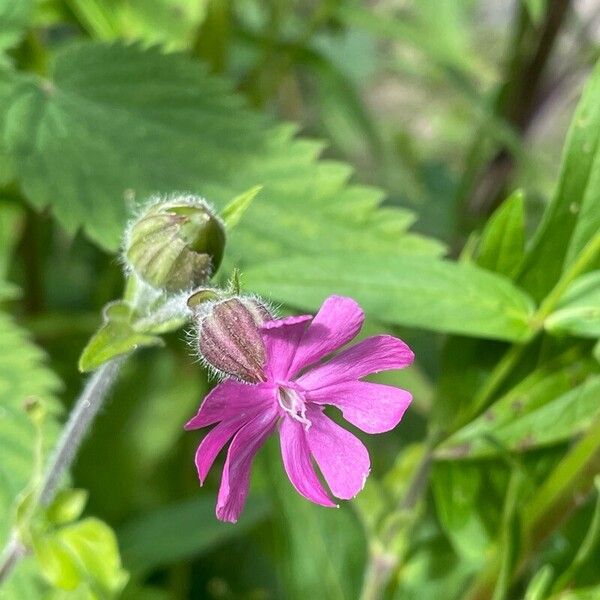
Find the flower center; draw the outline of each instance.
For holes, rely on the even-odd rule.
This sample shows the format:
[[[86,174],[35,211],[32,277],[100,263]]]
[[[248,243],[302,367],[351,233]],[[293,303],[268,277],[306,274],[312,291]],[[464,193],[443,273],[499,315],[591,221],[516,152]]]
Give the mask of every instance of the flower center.
[[[306,405],[300,393],[295,390],[282,386],[278,387],[278,401],[281,408],[291,417],[302,424],[307,431],[311,424],[311,422],[306,417]]]

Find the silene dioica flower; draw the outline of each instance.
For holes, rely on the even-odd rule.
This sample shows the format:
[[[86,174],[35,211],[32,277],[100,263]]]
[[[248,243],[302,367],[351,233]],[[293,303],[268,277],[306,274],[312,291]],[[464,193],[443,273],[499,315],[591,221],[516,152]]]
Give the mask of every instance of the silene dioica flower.
[[[251,463],[256,453],[274,431],[279,433],[283,464],[290,481],[299,493],[312,502],[329,507],[336,506],[315,472],[313,458],[334,497],[351,500],[363,487],[370,470],[369,454],[362,442],[327,416],[324,411],[325,404],[339,408],[346,420],[367,433],[380,433],[391,430],[398,424],[412,399],[410,392],[391,386],[361,381],[364,376],[386,370],[404,368],[412,363],[414,355],[404,341],[388,335],[370,337],[333,355],[357,335],[363,323],[364,315],[359,305],[348,297],[333,296],[326,299],[315,317],[308,315],[274,319],[260,301],[250,298],[234,297],[208,304],[197,316],[199,351],[208,364],[228,376],[206,396],[197,414],[185,426],[189,430],[215,425],[202,441],[197,451],[195,460],[201,485],[221,449],[230,441],[217,500],[216,513],[219,520],[236,522],[242,510],[248,493]]]

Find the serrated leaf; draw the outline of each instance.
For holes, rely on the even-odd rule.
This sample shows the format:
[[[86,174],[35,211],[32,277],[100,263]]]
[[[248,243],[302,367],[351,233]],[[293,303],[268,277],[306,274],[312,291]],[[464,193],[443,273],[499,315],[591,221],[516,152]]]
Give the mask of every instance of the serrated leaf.
[[[519,276],[519,281],[537,300],[541,299],[554,285],[566,267],[573,263],[579,253],[597,232],[600,224],[600,61],[588,81],[572,121],[563,152],[562,166],[555,194],[545,213],[543,220],[536,234]]]
[[[544,328],[551,333],[568,334],[583,337],[600,338],[600,271],[594,271],[580,277],[573,281],[559,301],[554,312],[545,319]]]
[[[529,321],[533,313],[533,304],[530,298],[503,277],[469,265],[421,257],[381,257],[376,261],[371,257],[349,253],[341,255],[326,255],[307,262],[304,258],[293,258],[269,262],[244,271],[244,280],[247,288],[274,299],[305,309],[316,310],[329,294],[345,294],[356,298],[367,312],[382,322],[486,338],[517,341],[527,339],[531,333]]]
[[[34,469],[34,453],[36,430],[22,404],[29,398],[36,398],[48,408],[49,413],[45,420],[44,445],[48,451],[56,436],[56,417],[60,406],[54,396],[60,386],[58,378],[43,365],[44,355],[30,340],[25,332],[19,328],[9,316],[0,312],[0,397],[0,490],[0,547],[5,546],[12,523],[14,503],[20,492],[28,485]],[[8,581],[5,589],[8,596],[12,593],[19,598],[17,590],[33,585],[25,575],[24,570],[19,566]]]
[[[28,24],[32,7],[32,0],[0,0],[0,54],[4,50],[14,47],[20,40],[23,35]]]
[[[393,223],[406,224],[406,211],[387,211],[385,223],[379,222],[377,208],[384,195],[374,188],[346,185],[352,171],[345,165],[329,161],[315,161],[322,145],[311,141],[293,139],[293,127],[273,125],[270,120],[247,110],[240,98],[232,95],[224,82],[208,76],[200,66],[179,55],[163,55],[157,50],[130,46],[83,43],[57,52],[48,80],[7,72],[0,74],[0,123],[4,148],[15,167],[16,175],[27,197],[37,208],[50,204],[59,220],[70,232],[83,225],[90,237],[106,248],[117,248],[127,216],[127,199],[142,200],[151,193],[187,190],[199,193],[220,208],[237,195],[260,182],[264,184],[261,201],[253,206],[230,238],[229,255],[244,266],[270,257],[298,253],[314,255],[334,251],[357,251],[394,256],[410,253],[437,254],[443,251],[442,244],[415,234],[400,233]]]
[[[483,230],[479,244],[479,249],[476,263],[486,269],[511,277],[515,273],[523,258],[525,246],[524,213],[524,197],[522,192],[518,191],[507,198],[490,219]]]
[[[70,8],[74,11],[85,28],[95,38],[103,40],[125,39],[133,41],[142,41],[148,44],[163,44],[169,50],[184,49],[192,43],[205,11],[205,1],[191,2],[187,0],[131,0],[121,3],[115,3],[108,0],[77,0],[70,2]]]
[[[600,412],[598,401],[600,394],[600,376],[591,376],[573,389],[571,380],[567,382],[570,390],[546,400],[549,390],[560,389],[565,386],[553,377],[542,381],[530,391],[529,406],[515,393],[501,400],[486,413],[455,434],[438,449],[437,455],[446,458],[472,458],[489,457],[507,451],[525,451],[566,441],[586,430]],[[561,378],[568,374],[562,373]]]
[[[44,410],[43,448],[47,453],[53,443],[57,432],[57,416],[60,405],[54,396],[61,384],[57,377],[44,366],[44,353],[33,344],[25,331],[19,328],[11,317],[0,311],[0,457],[0,548],[4,547],[8,539],[16,517],[17,502],[31,481],[36,463],[35,451],[39,433],[25,406],[26,400],[30,407],[34,401]],[[3,204],[0,208],[0,290],[16,291],[16,287],[10,286],[4,280],[12,251],[20,233],[22,212],[11,205]],[[36,578],[32,561],[26,559],[21,562],[1,588],[0,597],[36,599],[41,596],[40,582]]]

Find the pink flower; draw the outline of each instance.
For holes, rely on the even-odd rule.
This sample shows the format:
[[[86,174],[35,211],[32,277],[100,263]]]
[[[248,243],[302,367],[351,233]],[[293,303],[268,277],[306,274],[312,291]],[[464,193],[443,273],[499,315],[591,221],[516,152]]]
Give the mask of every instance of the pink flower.
[[[403,341],[388,335],[370,337],[341,351],[325,362],[320,361],[353,339],[362,327],[364,315],[359,305],[351,298],[332,296],[325,301],[316,316],[298,316],[264,322],[260,328],[264,352],[261,381],[248,384],[231,378],[216,386],[205,399],[197,414],[185,426],[190,430],[217,424],[200,443],[195,460],[201,485],[221,449],[233,438],[228,450],[215,512],[220,520],[236,522],[242,510],[248,493],[251,463],[256,453],[273,431],[278,430],[284,467],[292,484],[301,495],[317,504],[329,507],[336,507],[315,473],[312,458],[316,462],[333,496],[342,499],[351,499],[363,488],[370,469],[369,455],[362,442],[324,414],[324,405],[330,404],[340,409],[346,420],[367,433],[379,433],[391,430],[400,421],[412,398],[410,392],[390,386],[361,381],[364,376],[386,370],[402,368],[412,364],[414,354]]]

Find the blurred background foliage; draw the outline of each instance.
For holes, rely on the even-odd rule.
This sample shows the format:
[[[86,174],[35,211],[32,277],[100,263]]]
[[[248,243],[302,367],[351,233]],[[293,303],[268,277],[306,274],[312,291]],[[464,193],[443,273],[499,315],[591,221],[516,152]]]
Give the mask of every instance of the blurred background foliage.
[[[116,252],[127,216],[151,193],[183,190],[203,195],[219,208],[254,185],[264,186],[230,238],[218,283],[240,266],[246,291],[258,292],[289,310],[315,310],[328,293],[356,296],[368,313],[365,335],[384,330],[404,337],[416,350],[417,364],[406,372],[381,374],[377,379],[412,390],[415,404],[396,431],[367,440],[374,468],[364,493],[335,512],[312,505],[297,495],[283,476],[276,442],[270,442],[257,459],[249,504],[237,526],[218,524],[214,515],[218,468],[201,491],[192,462],[198,437],[181,429],[211,385],[180,333],[166,336],[166,346],[133,354],[110,401],[84,445],[71,476],[72,488],[34,522],[36,556],[25,559],[0,591],[0,598],[256,599],[283,598],[461,598],[600,599],[600,511],[594,477],[600,470],[600,69],[600,6],[593,0],[374,0],[0,0],[0,542],[8,538],[19,493],[32,484],[60,423],[82,386],[77,357],[101,321],[101,306],[122,294],[123,276]],[[45,415],[33,418],[23,406],[32,397],[44,403]]]

